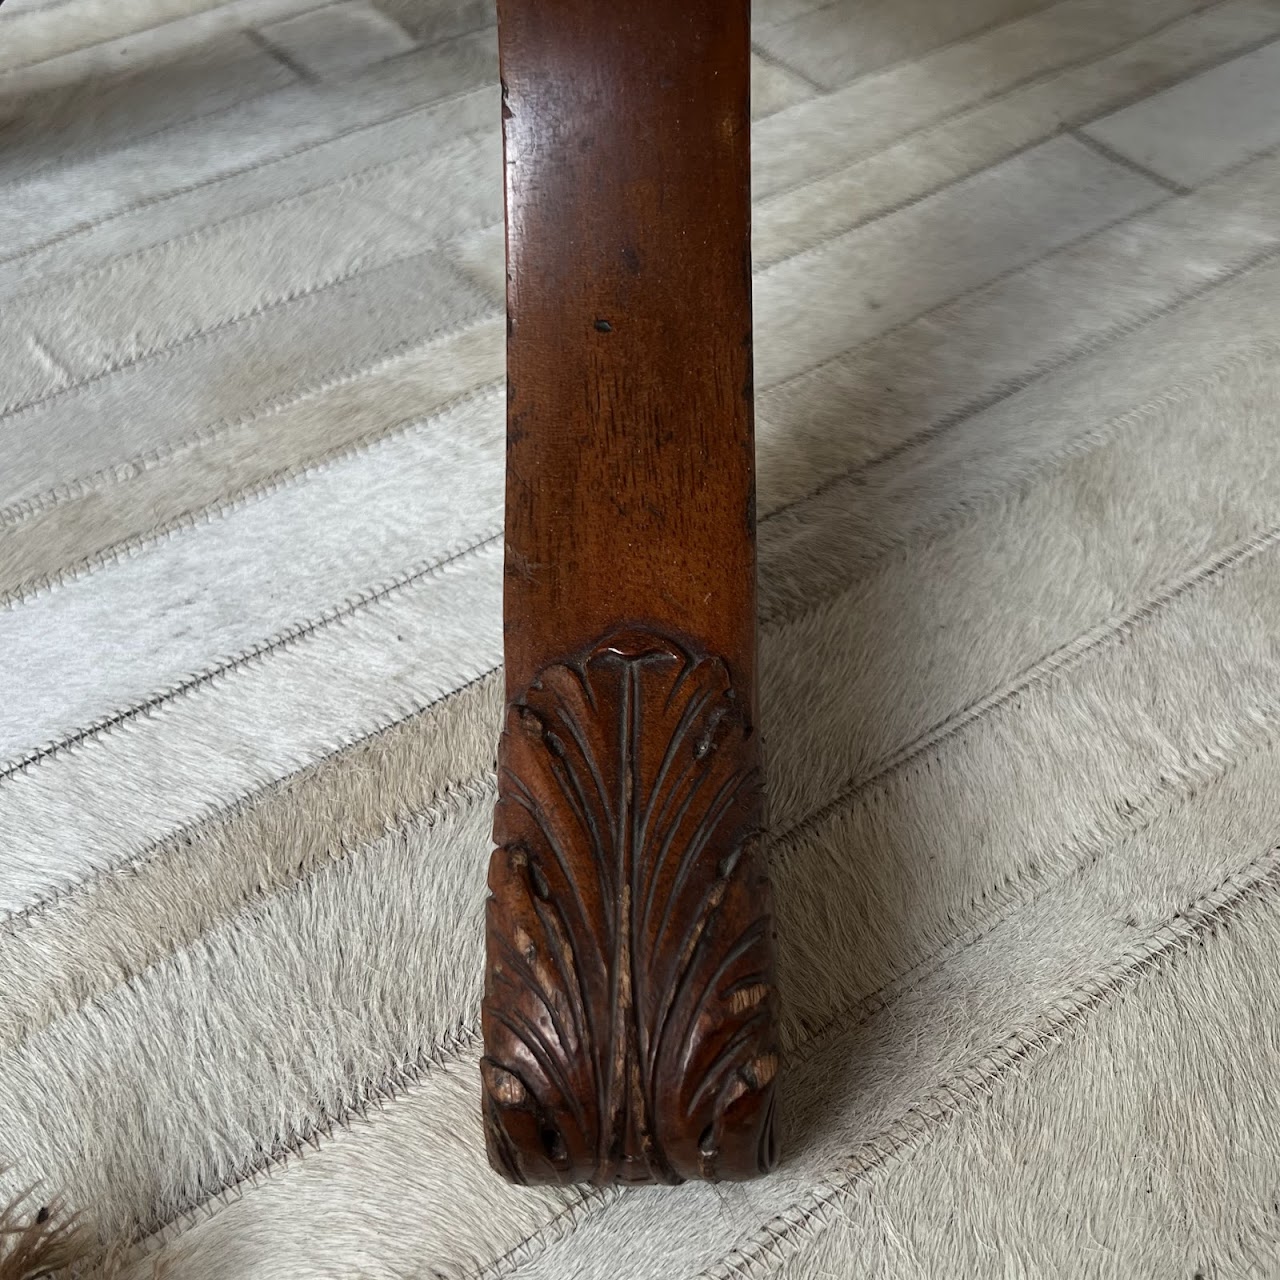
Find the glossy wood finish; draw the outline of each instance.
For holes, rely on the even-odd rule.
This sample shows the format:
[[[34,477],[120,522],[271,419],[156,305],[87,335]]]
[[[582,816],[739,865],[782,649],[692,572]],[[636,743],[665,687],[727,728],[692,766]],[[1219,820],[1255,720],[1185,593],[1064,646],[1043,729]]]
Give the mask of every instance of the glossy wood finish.
[[[508,715],[500,750],[484,1011],[484,1112],[493,1164],[517,1181],[662,1181],[753,1176],[773,1164],[773,1085],[778,1062],[770,902],[757,848],[761,809],[756,720],[754,466],[752,423],[749,218],[748,8],[745,0],[499,0],[506,177],[508,290],[508,423],[505,612]]]

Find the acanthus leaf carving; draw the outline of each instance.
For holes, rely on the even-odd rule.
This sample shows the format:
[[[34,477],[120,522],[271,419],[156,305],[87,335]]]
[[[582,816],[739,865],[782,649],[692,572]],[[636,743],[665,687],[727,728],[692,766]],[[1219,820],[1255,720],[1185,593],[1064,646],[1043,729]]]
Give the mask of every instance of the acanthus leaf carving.
[[[760,774],[750,711],[734,690],[725,662],[648,631],[623,629],[576,660],[551,666],[510,706],[499,750],[499,792],[487,914],[488,947],[482,1068],[485,1120],[491,1160],[516,1181],[677,1182],[689,1177],[751,1177],[774,1163],[773,1094],[777,1057],[771,901],[759,854]]]

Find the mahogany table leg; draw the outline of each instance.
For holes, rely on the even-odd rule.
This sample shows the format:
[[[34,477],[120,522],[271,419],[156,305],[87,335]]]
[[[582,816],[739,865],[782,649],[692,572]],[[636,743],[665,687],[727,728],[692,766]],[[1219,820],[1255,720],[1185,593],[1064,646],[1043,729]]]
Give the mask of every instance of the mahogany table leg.
[[[756,721],[754,465],[751,368],[747,0],[499,0],[506,177],[508,293],[508,423],[505,614],[507,719],[499,750],[499,793],[490,877],[482,1100],[492,1164],[517,1181],[635,1182],[748,1177],[770,1168],[777,1050],[770,899],[759,852],[761,804]]]

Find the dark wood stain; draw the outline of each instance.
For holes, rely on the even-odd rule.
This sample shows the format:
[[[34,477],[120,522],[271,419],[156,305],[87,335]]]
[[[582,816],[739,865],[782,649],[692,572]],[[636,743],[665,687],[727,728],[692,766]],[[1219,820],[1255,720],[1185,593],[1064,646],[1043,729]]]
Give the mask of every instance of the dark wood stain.
[[[761,809],[756,687],[754,477],[749,256],[748,8],[745,0],[653,0],[631,7],[590,0],[499,0],[507,214],[508,344],[507,550],[504,609],[508,714],[499,754],[499,798],[490,879],[483,1100],[491,1161],[516,1181],[662,1181],[750,1177],[773,1165],[774,1081],[778,1063],[770,899],[758,852]]]

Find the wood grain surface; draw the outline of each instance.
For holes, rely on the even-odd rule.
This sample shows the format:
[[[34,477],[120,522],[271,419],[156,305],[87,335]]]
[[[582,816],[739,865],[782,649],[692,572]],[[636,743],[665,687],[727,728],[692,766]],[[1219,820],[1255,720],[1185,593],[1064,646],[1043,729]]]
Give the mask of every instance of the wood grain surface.
[[[750,1177],[774,1163],[773,1102],[777,1058],[771,907],[757,849],[761,818],[755,671],[755,537],[750,285],[748,8],[744,0],[665,0],[624,7],[598,0],[499,0],[507,217],[508,391],[505,635],[508,717],[500,749],[484,1014],[484,1104],[491,1161],[515,1180],[625,1182]]]

